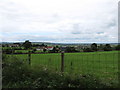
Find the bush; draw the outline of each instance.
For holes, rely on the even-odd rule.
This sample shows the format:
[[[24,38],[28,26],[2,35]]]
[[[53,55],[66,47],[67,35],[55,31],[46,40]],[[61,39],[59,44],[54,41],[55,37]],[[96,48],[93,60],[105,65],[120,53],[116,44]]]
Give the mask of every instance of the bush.
[[[93,52],[91,48],[84,48],[83,51],[86,52]]]
[[[2,53],[6,54],[10,54],[14,53],[15,50],[13,49],[4,49],[3,48]]]
[[[20,81],[24,81],[29,74],[29,70],[28,66],[25,61],[18,59],[19,58],[8,56],[10,57],[4,57],[3,60],[3,71],[2,75],[3,81],[3,86],[10,83],[15,83]]]
[[[3,88],[97,88],[110,87],[112,86],[108,86],[102,83],[101,82],[100,80],[93,76],[89,75],[77,75],[65,73],[58,72],[51,70],[46,67],[42,66],[36,66],[32,67],[28,66],[25,60],[21,60],[15,57],[4,57],[5,60],[3,60],[4,64],[6,64],[3,68]]]
[[[76,47],[66,47],[65,53],[66,52],[79,52],[74,48]]]
[[[77,75],[65,73],[58,72],[51,70],[50,70],[46,67],[38,66],[37,68],[37,66],[33,68],[32,69],[31,77],[33,78],[33,83],[31,83],[31,87],[29,88],[102,88],[109,87],[101,83],[101,81],[95,77],[91,75]]]
[[[117,50],[120,50],[120,45],[118,45],[114,48]]]
[[[110,44],[106,44],[104,48],[104,51],[112,51],[112,46],[111,48]]]

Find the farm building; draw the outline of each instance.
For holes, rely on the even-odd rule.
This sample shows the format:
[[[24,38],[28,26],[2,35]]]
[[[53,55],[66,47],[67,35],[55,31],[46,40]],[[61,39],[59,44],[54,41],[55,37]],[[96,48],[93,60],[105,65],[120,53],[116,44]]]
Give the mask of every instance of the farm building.
[[[47,50],[53,50],[53,47],[49,46],[48,45]]]
[[[21,45],[17,44],[9,44],[9,47],[19,47]]]
[[[37,47],[36,50],[39,51],[44,51],[42,50],[46,47]]]
[[[39,47],[35,49],[38,51],[43,51],[43,49],[49,50],[53,50],[53,47],[49,46],[45,47]]]

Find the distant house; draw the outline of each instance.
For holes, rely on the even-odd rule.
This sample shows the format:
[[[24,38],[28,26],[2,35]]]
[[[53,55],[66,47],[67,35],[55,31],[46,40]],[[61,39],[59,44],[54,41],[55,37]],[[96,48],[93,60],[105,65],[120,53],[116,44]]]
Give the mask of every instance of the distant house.
[[[44,49],[37,48],[36,50],[38,51],[42,51]]]
[[[44,51],[42,50],[46,47],[37,47],[36,50],[39,51]]]
[[[9,47],[19,47],[21,45],[17,44],[9,44]]]
[[[53,50],[53,47],[49,46],[45,48],[48,50]]]
[[[37,47],[36,50],[39,51],[43,51],[43,49],[49,50],[53,50],[53,47],[49,46],[45,47],[43,46],[41,47]]]

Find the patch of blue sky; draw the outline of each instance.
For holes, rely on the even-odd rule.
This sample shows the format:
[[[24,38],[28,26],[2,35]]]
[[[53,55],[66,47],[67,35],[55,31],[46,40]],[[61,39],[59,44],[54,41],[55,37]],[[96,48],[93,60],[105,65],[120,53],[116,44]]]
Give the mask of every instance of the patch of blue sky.
[[[46,35],[44,36],[49,35],[60,35],[62,33],[58,32],[41,32],[37,33],[27,33],[25,34],[32,35]]]
[[[2,32],[3,37],[4,36],[8,36],[19,35],[46,35],[44,36],[49,35],[60,35],[62,33],[58,32],[45,32],[33,33],[30,32],[26,33],[14,33]]]
[[[13,34],[6,32],[1,32],[2,36],[12,36]]]

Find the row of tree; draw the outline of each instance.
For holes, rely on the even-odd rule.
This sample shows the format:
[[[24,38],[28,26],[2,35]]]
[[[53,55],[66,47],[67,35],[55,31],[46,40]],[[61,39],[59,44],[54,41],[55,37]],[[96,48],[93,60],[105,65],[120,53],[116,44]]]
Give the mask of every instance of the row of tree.
[[[89,52],[102,51],[109,51],[116,50],[120,50],[120,45],[114,46],[116,47],[111,47],[111,45],[109,44],[102,45],[102,44],[98,46],[96,43],[92,43],[94,44],[91,44],[91,46],[86,48],[83,48],[83,52]],[[42,45],[36,44],[32,45],[32,43],[28,40],[27,40],[21,45],[25,48],[23,49],[31,49],[33,47],[42,46],[47,47],[47,45],[41,44]],[[69,47],[65,47],[64,51],[67,52],[79,52],[79,50],[76,50],[75,47],[67,46]],[[62,51],[59,46],[55,46],[54,45],[53,50],[50,50],[47,52],[52,53],[57,53]],[[14,49],[7,49],[3,50],[3,53],[9,53],[9,54],[14,52],[16,50]],[[48,51],[44,48],[43,51],[44,52]],[[36,50],[37,49],[33,49],[33,54]]]
[[[101,43],[99,47],[96,43],[92,43],[94,44],[91,44],[91,48],[84,48],[83,50],[84,52],[88,52],[101,51],[109,51],[116,50],[120,50],[120,45],[114,46],[116,47],[111,47],[111,45],[109,44],[102,45]]]

